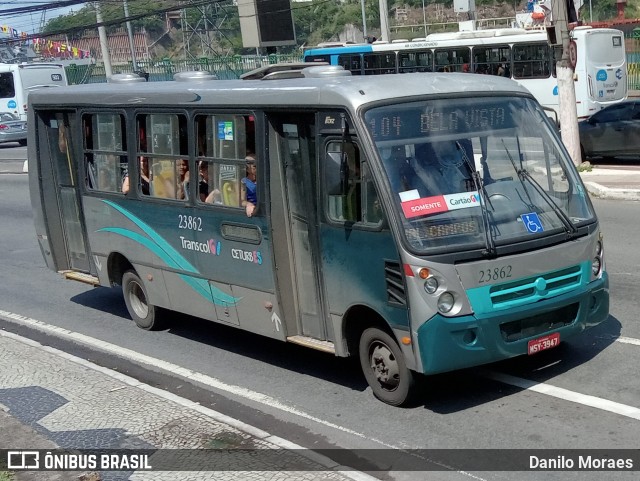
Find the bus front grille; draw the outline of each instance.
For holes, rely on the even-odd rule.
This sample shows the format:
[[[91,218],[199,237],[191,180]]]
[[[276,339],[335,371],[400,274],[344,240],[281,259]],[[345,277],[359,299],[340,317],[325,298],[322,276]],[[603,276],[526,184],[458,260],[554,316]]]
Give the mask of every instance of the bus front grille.
[[[406,294],[403,273],[399,262],[385,260],[385,277],[387,297],[387,302],[391,304],[406,306]]]
[[[493,307],[508,307],[515,304],[520,304],[524,302],[529,302],[560,294],[565,291],[576,287],[581,284],[582,271],[580,266],[576,265],[562,270],[539,275],[533,276],[513,282],[492,286],[490,290],[490,296]]]

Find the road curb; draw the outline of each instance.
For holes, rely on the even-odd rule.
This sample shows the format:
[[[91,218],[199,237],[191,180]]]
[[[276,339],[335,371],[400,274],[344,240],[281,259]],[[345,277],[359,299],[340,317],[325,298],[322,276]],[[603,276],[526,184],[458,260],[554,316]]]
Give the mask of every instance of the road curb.
[[[591,195],[600,199],[615,200],[625,200],[640,201],[640,189],[616,188],[611,188],[605,187],[595,182],[585,181],[584,183],[588,191]]]

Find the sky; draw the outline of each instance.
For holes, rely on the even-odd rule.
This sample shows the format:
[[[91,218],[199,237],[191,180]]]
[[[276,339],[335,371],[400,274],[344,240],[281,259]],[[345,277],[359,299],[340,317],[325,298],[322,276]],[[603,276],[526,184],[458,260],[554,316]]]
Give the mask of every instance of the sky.
[[[55,4],[55,0],[32,1],[22,0],[0,0],[0,25],[4,25],[9,26],[21,32],[25,32],[29,34],[35,33],[40,31],[40,26],[44,18],[44,23],[49,20],[58,16],[68,13],[73,10],[77,11],[84,5],[80,4],[72,7],[55,8],[44,11],[19,15],[9,15],[3,14],[3,10],[36,5]]]

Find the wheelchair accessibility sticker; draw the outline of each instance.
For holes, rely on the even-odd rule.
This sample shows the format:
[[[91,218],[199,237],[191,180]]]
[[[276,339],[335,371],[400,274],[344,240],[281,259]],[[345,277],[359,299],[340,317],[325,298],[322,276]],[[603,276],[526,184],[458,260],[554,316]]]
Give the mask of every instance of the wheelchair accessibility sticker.
[[[523,223],[525,227],[529,233],[534,233],[543,232],[544,229],[536,211],[531,213],[523,214],[520,216]]]

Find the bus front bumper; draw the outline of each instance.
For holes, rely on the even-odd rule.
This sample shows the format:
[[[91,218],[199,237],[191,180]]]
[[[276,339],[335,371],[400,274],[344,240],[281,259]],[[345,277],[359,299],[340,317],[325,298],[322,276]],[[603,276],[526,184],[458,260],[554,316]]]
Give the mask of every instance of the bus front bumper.
[[[559,333],[561,342],[606,320],[609,314],[608,274],[604,272],[601,278],[586,285],[583,289],[508,311],[499,311],[481,317],[472,315],[456,317],[445,317],[438,314],[419,327],[417,331],[418,344],[424,374],[433,374],[485,364],[521,355],[528,354],[528,342],[554,333]]]

